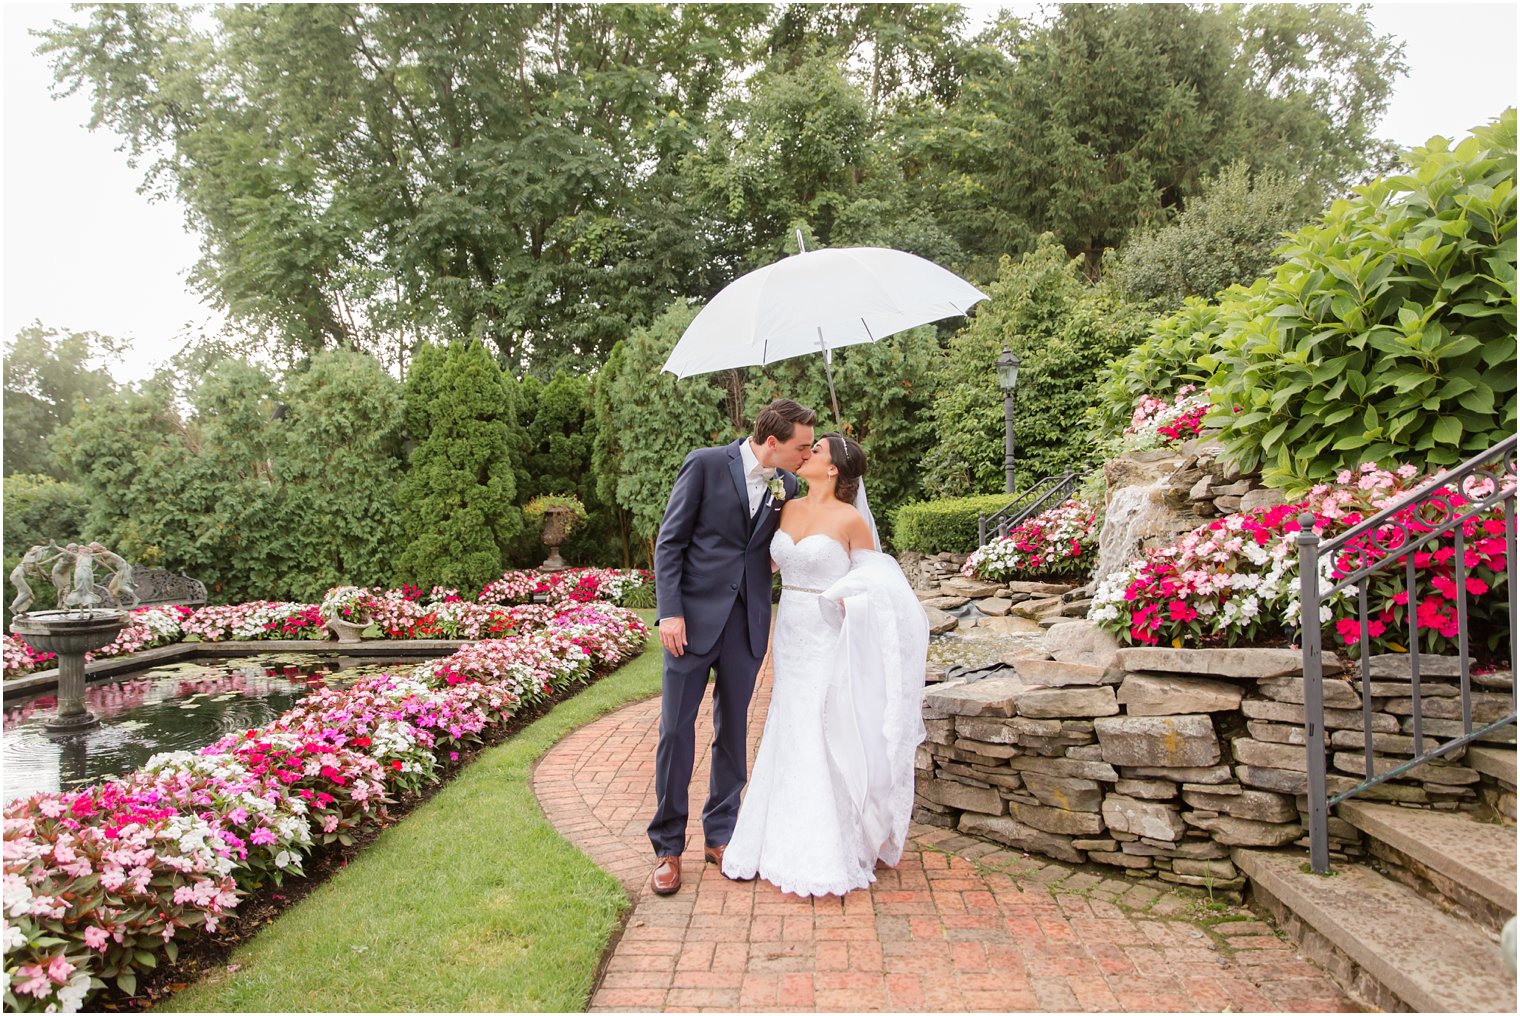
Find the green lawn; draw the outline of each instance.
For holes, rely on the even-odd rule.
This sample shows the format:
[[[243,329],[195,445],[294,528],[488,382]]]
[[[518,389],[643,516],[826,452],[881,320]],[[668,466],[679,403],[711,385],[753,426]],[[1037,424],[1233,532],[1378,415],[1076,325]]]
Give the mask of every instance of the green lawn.
[[[655,638],[642,656],[554,709],[508,741],[484,752],[435,796],[382,835],[350,864],[234,953],[228,964],[238,970],[213,974],[155,1008],[170,1011],[583,1011],[606,943],[628,903],[621,886],[566,841],[545,821],[528,781],[533,763],[566,733],[626,703],[659,692],[661,655]],[[654,611],[639,611],[651,625]]]

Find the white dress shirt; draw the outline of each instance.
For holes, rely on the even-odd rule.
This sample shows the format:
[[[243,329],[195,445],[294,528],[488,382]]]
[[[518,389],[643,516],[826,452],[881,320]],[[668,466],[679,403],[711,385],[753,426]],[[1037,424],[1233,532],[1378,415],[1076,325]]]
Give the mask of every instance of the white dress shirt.
[[[749,439],[746,439],[740,447],[749,499],[749,512],[752,517],[759,508],[768,488],[768,484],[775,474],[775,470],[760,463]]]

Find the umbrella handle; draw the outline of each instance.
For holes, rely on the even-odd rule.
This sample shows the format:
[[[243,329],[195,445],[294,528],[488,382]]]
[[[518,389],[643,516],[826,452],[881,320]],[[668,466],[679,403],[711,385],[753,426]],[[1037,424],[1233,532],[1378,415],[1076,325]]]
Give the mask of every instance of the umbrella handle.
[[[835,420],[836,428],[842,428],[842,420],[832,375],[830,351],[825,342],[821,327],[818,328],[819,345],[822,350],[826,376]]]

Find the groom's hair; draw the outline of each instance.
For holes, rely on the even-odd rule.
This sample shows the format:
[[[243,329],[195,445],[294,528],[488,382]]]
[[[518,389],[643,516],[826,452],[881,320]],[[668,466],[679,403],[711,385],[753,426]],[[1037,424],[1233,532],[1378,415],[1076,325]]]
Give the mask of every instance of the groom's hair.
[[[762,444],[771,436],[776,437],[778,442],[785,442],[791,439],[797,425],[815,426],[817,418],[817,413],[790,399],[782,398],[774,401],[761,410],[756,418],[753,431],[753,438],[756,444]]]

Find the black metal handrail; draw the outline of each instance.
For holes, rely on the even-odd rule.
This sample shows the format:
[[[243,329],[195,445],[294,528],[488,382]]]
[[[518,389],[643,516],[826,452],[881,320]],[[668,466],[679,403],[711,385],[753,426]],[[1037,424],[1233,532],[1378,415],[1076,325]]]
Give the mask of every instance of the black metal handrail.
[[[1009,531],[1026,520],[1053,506],[1058,505],[1086,479],[1087,472],[1072,470],[1063,474],[1047,476],[1013,498],[1008,505],[991,515],[978,513],[978,546],[988,543],[990,531],[1001,537],[1006,537]]]
[[[1512,679],[1509,715],[1475,729],[1473,725],[1469,660],[1468,589],[1464,524],[1500,506],[1504,525],[1511,661],[1516,655],[1516,437],[1511,437],[1425,485],[1323,544],[1313,530],[1313,514],[1302,515],[1298,539],[1305,708],[1304,712],[1311,868],[1320,874],[1329,871],[1328,814],[1334,805],[1516,721],[1516,692]],[[1462,735],[1425,751],[1423,737],[1417,578],[1414,552],[1449,534],[1453,539]],[[1372,732],[1368,582],[1373,575],[1398,568],[1401,558],[1405,572],[1406,616],[1409,628],[1412,758],[1380,773],[1375,767]],[[1321,606],[1354,588],[1357,601],[1365,774],[1364,781],[1332,797],[1327,792]],[[1447,497],[1458,492],[1467,503],[1458,508]],[[1344,567],[1349,555],[1356,567]]]

